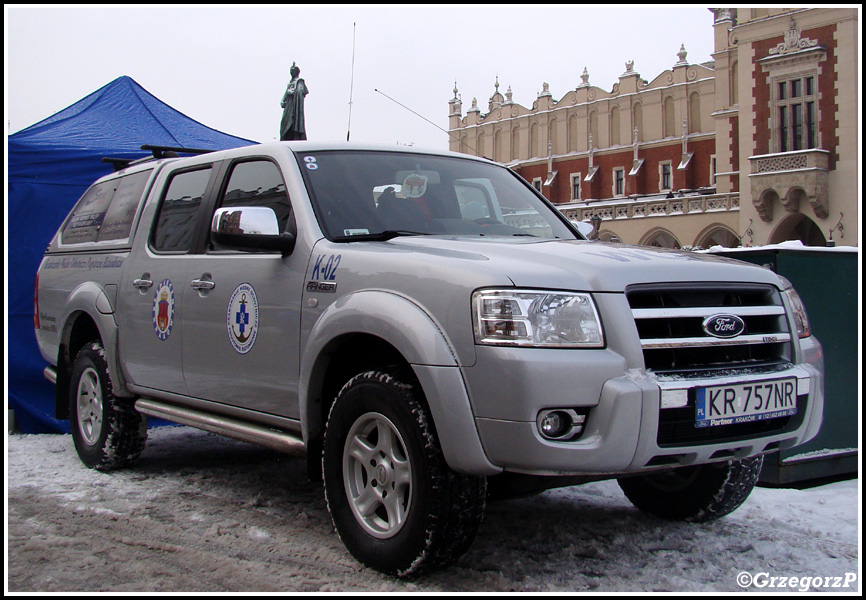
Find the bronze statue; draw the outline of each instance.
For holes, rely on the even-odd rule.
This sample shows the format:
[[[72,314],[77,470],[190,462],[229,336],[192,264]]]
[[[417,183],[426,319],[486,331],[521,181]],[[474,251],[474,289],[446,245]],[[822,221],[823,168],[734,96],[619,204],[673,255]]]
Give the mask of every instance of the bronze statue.
[[[304,119],[304,98],[308,93],[308,89],[303,79],[299,77],[300,70],[294,62],[290,70],[292,78],[288,85],[280,105],[284,109],[280,129],[280,141],[295,140],[307,140]]]

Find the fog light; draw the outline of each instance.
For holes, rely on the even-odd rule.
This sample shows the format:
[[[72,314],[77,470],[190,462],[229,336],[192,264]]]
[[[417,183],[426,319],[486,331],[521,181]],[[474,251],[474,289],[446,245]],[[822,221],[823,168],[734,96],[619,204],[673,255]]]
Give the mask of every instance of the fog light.
[[[554,438],[561,436],[567,428],[568,419],[564,413],[556,412],[549,412],[541,418],[540,425],[541,432],[545,437]]]
[[[575,439],[582,433],[588,409],[556,409],[541,411],[537,418],[537,425],[540,435],[546,439],[561,441],[570,441]]]
[[[540,414],[537,422],[540,432],[543,437],[550,439],[559,439],[571,430],[572,421],[569,415],[564,411],[548,411]]]

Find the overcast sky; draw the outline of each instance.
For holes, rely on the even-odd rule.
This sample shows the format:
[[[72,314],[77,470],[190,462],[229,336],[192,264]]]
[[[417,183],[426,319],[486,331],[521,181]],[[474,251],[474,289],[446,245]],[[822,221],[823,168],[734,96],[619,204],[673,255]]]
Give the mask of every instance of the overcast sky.
[[[712,14],[704,6],[605,6],[462,4],[458,5],[125,6],[5,6],[5,108],[8,133],[14,133],[52,115],[122,75],[128,75],[155,96],[195,120],[227,133],[261,142],[277,140],[282,109],[279,105],[295,60],[310,91],[305,104],[308,139],[345,140],[349,130],[353,141],[400,144],[447,149],[448,105],[456,81],[466,113],[474,96],[485,113],[498,75],[501,94],[511,85],[514,102],[530,108],[546,81],[556,101],[578,85],[585,66],[592,84],[609,92],[630,59],[643,78],[650,81],[675,64],[682,43],[692,64],[710,61],[713,48]],[[378,89],[420,115],[423,119],[374,90]]]

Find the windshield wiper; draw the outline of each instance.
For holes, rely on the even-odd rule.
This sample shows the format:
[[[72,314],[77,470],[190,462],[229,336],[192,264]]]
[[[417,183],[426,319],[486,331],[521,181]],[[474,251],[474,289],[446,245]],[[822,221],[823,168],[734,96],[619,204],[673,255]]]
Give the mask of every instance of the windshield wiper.
[[[361,241],[387,241],[397,237],[406,236],[431,235],[429,233],[407,230],[386,230],[378,233],[372,233],[352,235],[336,236],[332,241],[343,243]]]

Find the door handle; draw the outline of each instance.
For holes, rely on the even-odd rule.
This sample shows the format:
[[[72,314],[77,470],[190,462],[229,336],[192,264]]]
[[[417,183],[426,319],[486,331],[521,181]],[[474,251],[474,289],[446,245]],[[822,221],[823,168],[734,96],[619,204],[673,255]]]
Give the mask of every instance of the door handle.
[[[144,273],[141,278],[138,278],[133,281],[133,286],[138,289],[142,291],[149,289],[153,285],[153,281],[149,279],[150,275],[149,273]]]
[[[214,289],[215,285],[214,281],[210,280],[210,274],[207,273],[202,275],[202,278],[196,279],[191,281],[191,287],[196,290],[201,291],[208,291]]]

